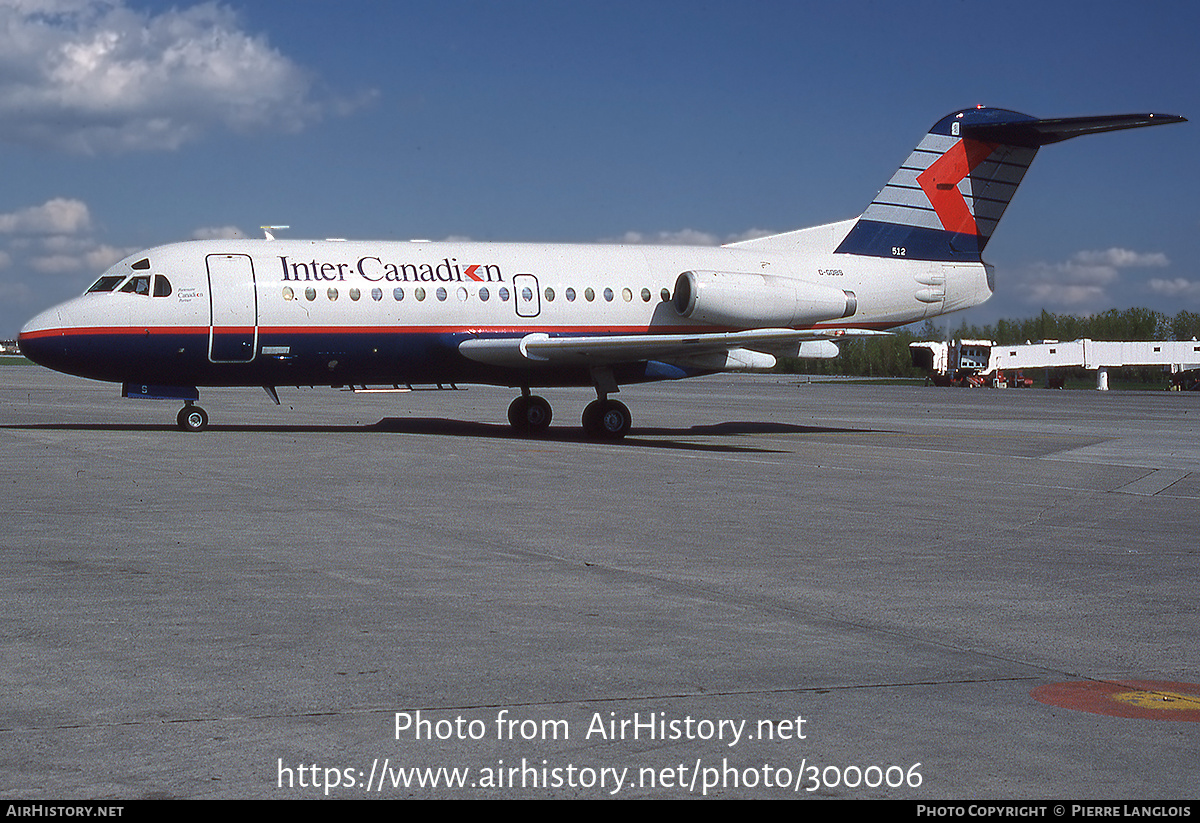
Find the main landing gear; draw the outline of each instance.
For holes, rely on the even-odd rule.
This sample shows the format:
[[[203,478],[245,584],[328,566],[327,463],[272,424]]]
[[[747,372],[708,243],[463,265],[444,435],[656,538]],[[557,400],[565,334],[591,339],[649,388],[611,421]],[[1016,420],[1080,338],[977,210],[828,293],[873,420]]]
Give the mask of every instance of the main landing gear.
[[[528,389],[524,388],[521,396],[515,399],[508,409],[508,418],[510,423],[517,432],[525,434],[540,434],[548,428],[552,419],[552,410],[550,404],[544,398],[530,394]]]
[[[200,407],[189,402],[180,411],[177,416],[177,425],[181,430],[191,432],[202,432],[208,427],[209,419],[207,413]]]
[[[631,412],[622,402],[610,399],[601,398],[590,403],[584,410],[582,417],[583,429],[588,436],[600,439],[622,439],[631,428]]]
[[[607,398],[608,392],[618,390],[610,372],[593,371],[593,379],[596,385],[597,399],[587,405],[582,414],[582,423],[585,435],[597,439],[613,440],[624,438],[630,429],[632,420],[630,410],[622,402]],[[521,396],[515,399],[508,409],[508,418],[515,431],[521,434],[541,434],[547,430],[553,417],[550,405],[544,398],[532,395],[527,387],[523,387]]]

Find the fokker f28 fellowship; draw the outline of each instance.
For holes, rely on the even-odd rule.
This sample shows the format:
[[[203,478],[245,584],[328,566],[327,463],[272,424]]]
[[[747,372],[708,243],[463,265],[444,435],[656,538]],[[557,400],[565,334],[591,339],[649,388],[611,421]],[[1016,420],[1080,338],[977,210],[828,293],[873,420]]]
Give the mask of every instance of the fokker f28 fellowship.
[[[206,240],[164,245],[134,254],[110,268],[83,295],[36,315],[20,332],[20,349],[34,362],[69,374],[122,383],[124,396],[182,399],[179,428],[197,432],[208,426],[208,414],[196,404],[199,386],[262,386],[276,403],[278,385],[384,386],[477,383],[520,388],[507,416],[518,432],[542,432],[551,422],[551,406],[531,389],[556,386],[593,387],[598,398],[582,411],[583,428],[595,438],[620,438],[631,429],[627,406],[609,397],[621,384],[679,378],[745,367],[771,367],[779,356],[834,357],[840,338],[865,335],[980,304],[993,293],[993,273],[981,255],[1039,147],[1079,135],[1185,121],[1179,116],[1148,114],[1042,119],[1001,109],[979,107],[955,112],[938,121],[859,218],[718,247],[273,240]]]

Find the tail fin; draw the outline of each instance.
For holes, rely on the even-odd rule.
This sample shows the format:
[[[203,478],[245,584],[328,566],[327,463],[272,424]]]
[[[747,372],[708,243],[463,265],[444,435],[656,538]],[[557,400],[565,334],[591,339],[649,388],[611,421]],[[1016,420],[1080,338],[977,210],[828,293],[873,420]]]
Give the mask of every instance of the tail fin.
[[[1181,116],[1140,114],[1054,119],[1039,119],[1012,111],[979,107],[956,112],[936,123],[838,246],[835,252],[869,256],[944,261],[977,262],[1040,146],[1086,134],[1185,121]]]

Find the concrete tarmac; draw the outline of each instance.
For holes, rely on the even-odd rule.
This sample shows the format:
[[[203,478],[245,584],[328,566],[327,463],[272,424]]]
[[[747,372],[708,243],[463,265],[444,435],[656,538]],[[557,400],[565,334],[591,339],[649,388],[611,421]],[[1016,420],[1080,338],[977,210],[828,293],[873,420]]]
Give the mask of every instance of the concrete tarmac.
[[[544,391],[557,416],[547,438],[515,438],[502,423],[512,390],[367,394],[281,387],[281,408],[256,389],[202,391],[213,429],[196,436],[174,429],[175,403],[119,399],[116,388],[24,366],[0,366],[0,482],[4,485],[0,793],[5,798],[780,797],[946,799],[1196,799],[1200,686],[1196,582],[1200,577],[1200,396],[1178,393],[954,389],[819,382],[784,376],[723,376],[621,390],[635,421],[627,441],[601,444],[583,439],[578,418],[590,391]],[[1127,717],[1108,711],[1120,700],[1142,704]],[[1034,690],[1078,697],[1042,702]]]

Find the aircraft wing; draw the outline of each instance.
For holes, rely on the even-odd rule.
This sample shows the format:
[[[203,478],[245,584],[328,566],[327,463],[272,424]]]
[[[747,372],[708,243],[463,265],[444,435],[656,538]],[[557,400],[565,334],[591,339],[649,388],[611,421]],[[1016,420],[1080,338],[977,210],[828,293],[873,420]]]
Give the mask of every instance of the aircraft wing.
[[[545,333],[531,333],[521,337],[472,339],[461,342],[458,350],[468,358],[493,365],[528,366],[532,364],[601,366],[650,360],[703,368],[772,367],[776,356],[834,357],[838,351],[834,341],[850,337],[883,335],[887,333],[865,329],[755,329],[746,331],[657,335],[646,334],[569,336],[553,337]]]

